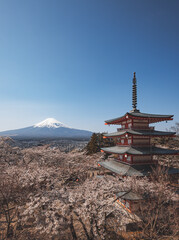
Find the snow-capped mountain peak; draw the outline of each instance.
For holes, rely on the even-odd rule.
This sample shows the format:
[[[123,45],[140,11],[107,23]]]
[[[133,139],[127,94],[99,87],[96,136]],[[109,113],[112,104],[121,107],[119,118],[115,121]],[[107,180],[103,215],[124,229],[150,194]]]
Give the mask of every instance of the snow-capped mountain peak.
[[[68,139],[66,138],[73,139],[88,139],[92,136],[92,132],[86,130],[82,130],[69,127],[53,118],[48,118],[43,121],[32,126],[31,126],[24,128],[0,132],[0,136],[10,136],[15,139],[31,139],[29,140],[38,139]]]
[[[52,128],[58,128],[62,127],[69,128],[69,127],[53,118],[48,118],[43,121],[34,125],[33,127],[36,128],[45,128],[43,127]]]

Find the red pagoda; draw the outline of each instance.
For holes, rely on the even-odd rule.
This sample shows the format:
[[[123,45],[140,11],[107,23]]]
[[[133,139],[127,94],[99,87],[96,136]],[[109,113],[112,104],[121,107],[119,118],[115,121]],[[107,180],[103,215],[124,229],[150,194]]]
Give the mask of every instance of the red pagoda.
[[[110,147],[101,148],[101,151],[106,153],[113,154],[114,158],[113,160],[108,160],[100,162],[98,164],[109,170],[121,175],[135,176],[143,176],[147,175],[151,170],[152,166],[158,162],[154,158],[154,156],[159,155],[178,155],[179,151],[170,149],[159,148],[152,145],[151,138],[156,137],[174,137],[176,132],[170,132],[158,131],[154,130],[154,127],[151,127],[150,124],[165,121],[173,120],[173,115],[163,115],[155,114],[141,113],[137,108],[137,92],[136,77],[134,72],[133,82],[133,86],[132,101],[133,110],[127,113],[121,117],[116,118],[105,121],[105,125],[121,125],[121,128],[117,128],[117,132],[112,133],[104,134],[104,138],[112,138],[116,144],[116,146]],[[179,170],[171,168],[167,170],[170,173],[177,173]]]

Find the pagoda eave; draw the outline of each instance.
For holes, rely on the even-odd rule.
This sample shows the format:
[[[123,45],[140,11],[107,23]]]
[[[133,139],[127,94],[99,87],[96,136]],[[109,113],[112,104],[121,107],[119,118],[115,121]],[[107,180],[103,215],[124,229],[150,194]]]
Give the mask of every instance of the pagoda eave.
[[[139,136],[140,138],[145,137],[175,137],[175,132],[166,132],[158,131],[152,130],[154,131],[146,130],[148,131],[144,130],[137,130],[130,129],[126,130],[121,130],[117,132],[104,134],[103,138],[114,138],[126,136],[126,137],[135,136]]]
[[[106,161],[108,160],[104,161],[98,162],[98,166],[100,166],[112,172],[113,172],[122,176],[136,176],[140,177],[147,176],[151,173],[154,167],[158,165],[154,164],[150,164],[142,165],[131,165],[131,166],[127,164],[119,162],[119,161],[114,160]],[[165,171],[169,173],[167,174],[178,174],[179,172],[179,170],[175,168],[169,168],[165,167]]]
[[[113,147],[101,148],[101,150],[107,153],[114,154],[124,155],[125,154],[133,156],[133,155],[137,156],[146,155],[179,155],[179,150],[174,150],[161,148],[155,147],[149,147],[141,148],[137,147],[123,146],[115,146]]]
[[[153,118],[139,117],[133,117],[126,119],[127,118],[121,119],[119,121],[109,122],[105,121],[105,125],[110,125],[108,126],[113,125],[120,125],[122,121],[130,119],[142,120],[146,120],[146,118],[149,122],[150,123],[155,123],[165,121],[170,121],[174,119],[172,118],[160,118],[156,119],[156,118],[151,119]]]
[[[144,120],[148,119],[149,123],[155,123],[165,121],[169,121],[174,119],[172,118],[152,118],[138,117],[133,117],[130,119],[135,119],[140,120],[138,119],[143,120]]]
[[[150,114],[138,112],[137,113],[135,112],[127,112],[124,116],[117,118],[109,120],[107,120],[105,121],[105,125],[120,125],[122,121],[131,119],[144,120],[148,120],[150,124],[151,123],[154,123],[164,121],[168,121],[173,120],[173,115],[164,115],[154,114]]]

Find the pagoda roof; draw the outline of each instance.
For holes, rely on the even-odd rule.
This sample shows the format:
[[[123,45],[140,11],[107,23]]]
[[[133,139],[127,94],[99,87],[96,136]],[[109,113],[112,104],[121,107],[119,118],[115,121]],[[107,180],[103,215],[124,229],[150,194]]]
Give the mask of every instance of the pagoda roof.
[[[171,154],[175,155],[179,154],[179,150],[166,149],[162,148],[154,147],[142,147],[124,146],[115,146],[111,147],[101,148],[104,152],[115,154],[121,154],[138,155],[173,155]]]
[[[151,136],[155,137],[160,136],[171,136],[175,135],[175,132],[158,131],[152,130],[138,130],[126,129],[122,129],[117,132],[104,134],[105,137],[115,137],[122,136],[126,134],[136,135],[141,136]]]
[[[141,165],[128,165],[115,160],[111,160],[109,161],[108,160],[104,161],[98,162],[99,165],[113,172],[122,176],[137,176],[141,177],[149,175],[149,174],[156,165],[155,164]],[[166,172],[167,170],[168,174],[174,174],[179,173],[179,169],[175,168],[167,168],[166,166]]]
[[[124,115],[121,117],[116,118],[108,120],[105,121],[106,124],[119,124],[124,120],[128,118],[129,119],[136,119],[134,118],[141,119],[149,119],[149,123],[159,122],[162,121],[169,120],[173,120],[173,115],[164,115],[156,114],[142,113],[138,111],[134,112],[128,112]]]
[[[129,165],[119,162],[115,160],[111,160],[109,161],[108,160],[104,161],[98,162],[99,165],[115,173],[119,174],[123,176],[147,176],[152,170],[152,165],[139,165],[135,166],[133,165]]]
[[[118,192],[116,195],[118,199],[119,198],[126,200],[134,200],[132,201],[138,200],[142,200],[143,198],[143,197],[136,193],[131,191],[120,191],[122,192]]]

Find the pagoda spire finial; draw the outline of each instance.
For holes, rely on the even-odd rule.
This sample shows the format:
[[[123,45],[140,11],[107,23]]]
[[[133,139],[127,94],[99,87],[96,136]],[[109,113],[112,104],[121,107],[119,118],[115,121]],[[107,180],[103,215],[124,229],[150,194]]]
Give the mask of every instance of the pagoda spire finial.
[[[133,80],[132,95],[132,103],[133,111],[132,109],[133,112],[137,111],[137,112],[140,110],[137,110],[137,86],[136,81],[137,83],[136,78],[136,72],[134,72]]]

